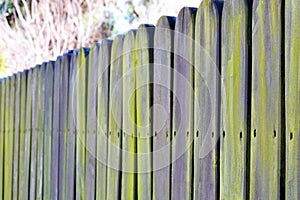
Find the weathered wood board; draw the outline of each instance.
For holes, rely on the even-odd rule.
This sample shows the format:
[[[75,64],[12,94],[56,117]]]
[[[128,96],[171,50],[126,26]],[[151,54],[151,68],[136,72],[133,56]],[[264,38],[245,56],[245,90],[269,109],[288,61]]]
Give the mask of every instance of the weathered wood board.
[[[252,39],[253,43],[252,50],[252,77],[251,128],[251,132],[250,187],[250,199],[280,199],[280,173],[281,137],[282,122],[281,109],[281,60],[281,29],[282,25],[280,12],[281,14],[282,0],[266,1],[254,0],[253,4]]]
[[[172,174],[171,199],[192,199],[193,186],[193,178],[192,174],[193,164],[193,147],[194,105],[194,87],[193,89],[194,81],[194,44],[195,20],[197,9],[185,7],[179,13],[176,22],[174,40],[174,67],[173,112],[172,127],[173,131],[172,144]]]
[[[75,126],[77,131],[76,140],[76,172],[75,170],[76,178],[76,199],[86,199],[86,192],[85,169],[85,165],[86,143],[86,105],[87,97],[86,99],[87,93],[87,73],[89,48],[80,48],[79,51],[77,64],[76,77],[76,95],[77,99],[76,104],[76,115]]]
[[[246,170],[247,156],[246,152],[247,148],[248,133],[249,109],[248,104],[250,104],[249,97],[250,92],[248,88],[250,82],[248,74],[252,72],[249,65],[248,54],[249,45],[248,42],[248,8],[247,1],[229,0],[224,3],[222,18],[222,39],[221,43],[222,49],[222,64],[221,89],[222,93],[221,116],[220,139],[220,181],[221,179],[220,196],[221,199],[246,199]]]
[[[108,128],[109,118],[108,111],[109,101],[108,97],[109,93],[109,68],[111,56],[111,52],[112,42],[111,40],[103,40],[100,45],[99,49],[98,58],[98,89],[97,112],[97,148],[96,157],[97,161],[96,166],[96,199],[98,200],[107,199],[107,144]]]
[[[51,197],[51,186],[53,178],[51,174],[51,170],[52,150],[53,128],[53,117],[52,119],[53,113],[53,102],[54,96],[53,92],[54,84],[54,72],[55,62],[50,60],[47,64],[46,68],[45,77],[45,101],[44,120],[45,118],[44,127],[44,148],[43,155],[44,159],[43,170],[43,199],[50,199]]]
[[[64,171],[65,175],[65,180],[63,184],[64,186],[64,192],[63,199],[75,199],[75,166],[76,138],[77,133],[75,120],[76,118],[76,107],[77,101],[76,84],[76,74],[78,58],[78,50],[68,52],[68,54],[71,54],[69,70],[69,79],[67,87],[68,89],[68,93],[69,99],[68,97],[67,120],[67,125],[68,129],[67,129],[65,138],[66,140],[65,165]]]
[[[6,92],[5,87],[6,79],[8,78],[4,78],[0,80],[0,91],[1,95],[0,96],[0,171],[3,172],[4,154],[4,133],[5,113],[5,100]],[[0,173],[0,196],[2,199],[3,195],[3,173]]]
[[[31,111],[32,89],[32,74],[33,70],[31,68],[30,70],[26,70],[22,73],[21,84],[21,99],[20,122],[20,137],[19,146],[20,150],[19,161],[19,193],[18,191],[19,199],[28,199],[30,185],[29,187],[30,163],[30,149],[31,123]]]
[[[13,150],[13,176],[12,189],[13,187],[12,195],[12,199],[18,199],[18,177],[19,157],[19,145],[20,125],[20,90],[21,86],[20,85],[21,78],[21,74],[20,72],[16,74],[15,75],[15,92],[14,90],[15,96],[14,106],[15,108],[14,115],[13,134],[14,139]],[[1,102],[0,104],[1,106]]]
[[[19,148],[20,128],[20,114],[21,100],[20,102],[21,94],[21,73],[23,72],[19,72],[14,76],[16,76],[15,83],[15,103],[14,101],[15,106],[14,125],[14,133],[13,131],[14,136],[13,165],[13,178],[12,189],[13,187],[12,196],[13,194],[12,199],[18,199],[18,193],[19,185],[18,181],[19,175],[18,170],[19,172]],[[1,106],[1,102],[0,104]],[[1,107],[0,109],[1,111]]]
[[[93,45],[90,51],[89,56],[88,70],[87,89],[87,120],[86,124],[87,128],[86,127],[87,132],[86,139],[86,167],[85,165],[86,171],[86,199],[95,199],[96,167],[96,142],[97,120],[96,104],[97,102],[97,93],[98,83],[97,85],[98,77],[98,52],[99,50],[98,45]]]
[[[170,180],[171,176],[171,152],[172,114],[171,110],[172,94],[172,74],[173,70],[174,30],[176,21],[176,17],[167,17],[163,16],[158,20],[155,31],[154,38],[154,58],[153,81],[153,132],[152,130],[153,138],[153,199],[170,199],[171,184]]]
[[[66,173],[67,167],[67,160],[68,136],[68,124],[69,92],[69,86],[68,88],[69,80],[69,76],[70,62],[72,54],[71,52],[66,52],[62,57],[60,69],[60,76],[59,83],[60,81],[59,89],[60,93],[59,98],[59,127],[58,132],[59,136],[59,140],[58,163],[58,199],[66,199],[66,193],[68,186],[66,186],[66,179],[67,171]],[[72,168],[69,169],[72,170]]]
[[[136,63],[135,67],[136,79],[136,104],[137,146],[137,199],[151,199],[152,197],[152,142],[151,111],[152,101],[153,95],[153,87],[149,84],[153,82],[153,43],[154,33],[155,29],[153,25],[140,25],[137,31],[135,40],[136,54]]]
[[[13,137],[14,116],[14,112],[15,80],[15,76],[13,75],[7,79],[6,86],[6,101],[5,106],[6,104],[5,115],[5,124],[4,145],[4,153],[5,151],[4,158],[4,199],[12,199],[12,195],[13,169],[13,144],[14,142]]]
[[[218,199],[218,192],[219,184],[218,180],[219,172],[219,155],[217,143],[219,139],[220,103],[220,62],[219,58],[220,52],[219,42],[220,44],[219,14],[216,6],[212,0],[204,0],[201,4],[196,15],[195,36],[195,79],[194,83],[195,87],[194,106],[194,174],[193,197],[195,199]]]
[[[123,74],[122,80],[123,90],[123,102],[122,109],[123,107],[122,118],[122,133],[123,131],[122,140],[122,173],[121,196],[121,200],[132,199],[137,199],[137,195],[136,166],[136,103],[135,93],[134,93],[136,82],[136,78],[134,69],[134,65],[136,57],[135,48],[135,44],[136,30],[131,30],[126,33],[124,40],[123,47],[123,54],[122,58],[123,62],[122,70]]]
[[[300,14],[298,9],[300,6],[300,2],[296,0],[285,0],[285,47],[285,84],[286,126],[286,163],[285,186],[286,193],[285,195],[285,199],[300,199],[300,145],[299,141],[300,131],[300,120],[299,116],[300,112],[300,61],[299,57],[300,53],[300,41],[299,37],[300,33]]]
[[[29,199],[35,199],[36,183],[37,157],[37,138],[38,130],[37,121],[38,111],[37,107],[38,93],[38,76],[40,65],[39,65],[32,69],[32,77],[31,75],[32,81],[32,91],[31,104],[32,106],[31,111],[32,115],[31,126],[31,136],[30,157],[30,166],[29,195]]]
[[[37,157],[36,178],[36,183],[35,198],[38,199],[42,199],[43,197],[43,177],[44,151],[44,128],[45,118],[44,114],[45,106],[45,79],[47,63],[43,63],[38,69],[37,82],[37,96],[38,94],[36,101],[37,116],[36,114],[37,120]]]
[[[59,176],[58,178],[59,162],[59,150],[60,128],[60,123],[61,119],[60,114],[60,97],[66,94],[61,94],[61,71],[63,67],[62,64],[62,56],[59,56],[55,62],[54,65],[53,77],[52,104],[53,104],[52,111],[52,124],[51,137],[52,141],[51,148],[51,162],[50,167],[51,165],[51,188],[50,199],[58,199],[59,187],[58,182]]]
[[[109,89],[109,125],[107,165],[107,199],[121,199],[121,173],[122,175],[121,166],[121,158],[122,126],[122,85],[122,54],[124,35],[117,35],[114,39],[111,50],[110,70]]]

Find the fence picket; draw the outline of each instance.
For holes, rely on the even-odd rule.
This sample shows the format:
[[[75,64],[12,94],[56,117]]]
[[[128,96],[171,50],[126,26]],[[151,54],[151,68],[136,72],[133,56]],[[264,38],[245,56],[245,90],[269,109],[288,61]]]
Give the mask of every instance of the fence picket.
[[[12,183],[13,177],[12,179],[13,155],[13,138],[14,108],[14,95],[15,83],[15,79],[14,75],[8,78],[6,84],[6,100],[5,105],[6,109],[5,114],[5,130],[4,153],[5,151],[4,158],[4,199],[11,199],[12,197]]]
[[[40,66],[41,65],[37,65],[32,71],[32,100],[31,98],[32,104],[32,119],[31,123],[32,128],[31,135],[31,143],[30,150],[31,148],[30,157],[30,174],[29,195],[29,199],[35,199],[36,180],[37,160],[37,138],[38,134],[37,117],[38,112],[37,108],[38,92],[38,87],[37,83],[38,79],[38,74]]]
[[[170,199],[170,195],[171,187],[170,183],[171,161],[171,135],[172,131],[171,127],[172,123],[171,107],[172,85],[173,59],[174,41],[174,30],[176,21],[176,17],[167,17],[163,16],[158,20],[154,37],[154,58],[153,81],[153,129],[152,134],[154,134],[153,141],[153,199]]]
[[[111,56],[111,52],[112,40],[103,40],[100,45],[98,53],[98,85],[97,120],[97,150],[96,157],[97,161],[96,178],[96,199],[98,200],[107,199],[107,147],[107,141],[109,117],[108,111],[109,103],[109,97],[108,99],[109,91],[109,68]]]
[[[45,118],[44,114],[45,106],[45,78],[47,63],[43,63],[38,69],[37,82],[37,94],[38,94],[36,102],[37,102],[37,116],[36,114],[37,120],[37,156],[36,181],[36,192],[35,190],[36,199],[42,199],[43,197],[43,170],[44,158],[43,154],[44,148],[44,128]]]
[[[52,100],[53,104],[52,111],[52,127],[51,136],[52,140],[51,149],[51,159],[50,157],[51,162],[50,167],[51,165],[51,188],[50,199],[58,199],[59,188],[58,183],[58,178],[59,152],[59,141],[61,132],[60,131],[60,121],[61,119],[60,114],[60,110],[61,82],[62,57],[60,55],[55,62],[54,66],[53,77],[53,81]]]
[[[173,118],[172,157],[172,188],[171,199],[192,199],[192,189],[193,179],[192,175],[193,161],[193,115],[193,108],[194,90],[193,86],[194,82],[194,46],[195,20],[197,9],[185,7],[179,13],[176,22],[174,40],[174,77]]]
[[[75,197],[75,168],[76,162],[75,164],[76,141],[76,137],[77,133],[75,120],[76,118],[76,105],[77,103],[76,86],[75,82],[76,78],[76,74],[78,59],[78,50],[74,50],[67,53],[71,55],[70,61],[69,72],[69,80],[67,86],[69,99],[68,97],[67,120],[67,128],[65,139],[66,137],[66,145],[65,162],[65,166],[64,170],[65,174],[65,180],[63,184],[65,189],[63,199],[74,199]]]
[[[121,143],[122,139],[121,135],[122,133],[121,129],[122,121],[122,86],[121,82],[122,74],[122,52],[124,35],[117,35],[114,39],[111,50],[110,70],[109,89],[109,128],[108,141],[107,170],[107,199],[120,199],[121,171],[120,167],[121,165]]]
[[[299,66],[300,62],[299,58],[300,48],[300,43],[299,36],[300,32],[299,28],[300,24],[300,14],[297,8],[300,6],[300,2],[296,0],[286,0],[285,3],[285,72],[285,84],[286,126],[286,138],[285,142],[286,146],[286,168],[285,187],[286,191],[285,198],[288,199],[300,199],[300,150],[299,135],[300,131],[299,127],[300,121],[299,117],[300,107],[299,94],[300,96],[300,70]]]
[[[151,113],[150,109],[152,105],[152,88],[149,83],[153,82],[153,48],[154,26],[150,25],[140,25],[137,31],[135,43],[136,47],[136,56],[137,56],[135,69],[136,77],[136,104],[137,136],[137,191],[138,199],[151,199],[152,183],[152,158],[151,154],[152,150],[152,143],[151,120]]]
[[[131,199],[136,199],[137,197],[136,166],[136,110],[135,108],[136,104],[135,93],[134,93],[136,82],[136,78],[134,68],[134,64],[136,57],[135,48],[135,44],[136,30],[131,30],[126,33],[125,37],[122,50],[123,50],[123,57],[122,55],[123,62],[122,71],[123,75],[122,79],[123,91],[123,102],[122,109],[123,107],[122,118],[123,131],[122,140],[122,174],[121,197],[122,200]]]
[[[249,66],[248,53],[248,42],[247,33],[249,24],[248,23],[248,6],[245,1],[240,1],[233,0],[224,2],[224,7],[222,17],[222,72],[221,86],[222,94],[220,139],[221,156],[220,160],[221,170],[221,184],[220,199],[246,199],[246,167],[247,158],[246,152],[248,136],[248,118],[249,114],[248,105],[251,101],[248,101],[249,95],[248,86],[251,82],[248,79],[248,74],[252,72]]]
[[[0,99],[0,170],[1,172],[3,171],[4,155],[5,151],[4,153],[4,131],[5,113],[4,115],[6,107],[5,106],[5,98],[6,94],[5,87],[5,83],[7,78],[4,78],[0,80],[0,94],[1,92]],[[4,173],[0,173],[0,196],[2,199],[3,195],[3,174]]]
[[[252,50],[253,54],[252,59],[252,105],[251,109],[252,113],[251,124],[251,158],[250,199],[279,199],[280,195],[280,162],[281,124],[281,71],[281,14],[282,0],[266,1],[253,0],[253,19],[252,28],[253,46]],[[272,165],[272,170],[269,169]]]

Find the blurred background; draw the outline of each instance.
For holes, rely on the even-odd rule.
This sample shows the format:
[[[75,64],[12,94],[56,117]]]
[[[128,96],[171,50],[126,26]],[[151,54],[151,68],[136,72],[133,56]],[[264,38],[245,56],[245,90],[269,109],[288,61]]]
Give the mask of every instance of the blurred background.
[[[77,48],[84,46],[90,46],[104,38],[112,38],[117,34],[124,33],[130,29],[137,28],[139,24],[144,23],[155,24],[161,15],[176,16],[182,7],[186,6],[195,7],[199,7],[201,0],[0,0],[0,77],[4,77],[21,70],[32,67],[45,61],[51,60],[55,60],[57,56],[63,54],[66,50]]]

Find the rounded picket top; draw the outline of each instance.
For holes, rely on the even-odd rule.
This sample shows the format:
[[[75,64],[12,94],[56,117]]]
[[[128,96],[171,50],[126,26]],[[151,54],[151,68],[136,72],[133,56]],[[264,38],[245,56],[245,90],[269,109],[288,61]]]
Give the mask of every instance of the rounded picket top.
[[[148,49],[153,48],[153,43],[154,38],[155,26],[150,24],[141,24],[138,28],[136,36],[136,47],[139,53],[140,51],[138,50],[143,50],[144,48]]]

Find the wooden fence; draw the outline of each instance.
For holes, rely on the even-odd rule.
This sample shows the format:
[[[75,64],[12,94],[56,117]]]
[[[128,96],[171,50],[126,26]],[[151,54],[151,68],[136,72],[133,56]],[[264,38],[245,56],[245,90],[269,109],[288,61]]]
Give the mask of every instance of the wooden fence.
[[[113,40],[104,40],[90,48],[69,51],[54,61],[50,61],[0,80],[0,199],[171,199],[300,199],[300,146],[299,142],[300,76],[300,21],[300,0],[226,0],[224,4],[218,1],[204,0],[199,8],[183,8],[177,17],[161,17],[156,26],[142,25],[136,30],[130,30],[124,35],[119,35]]]

